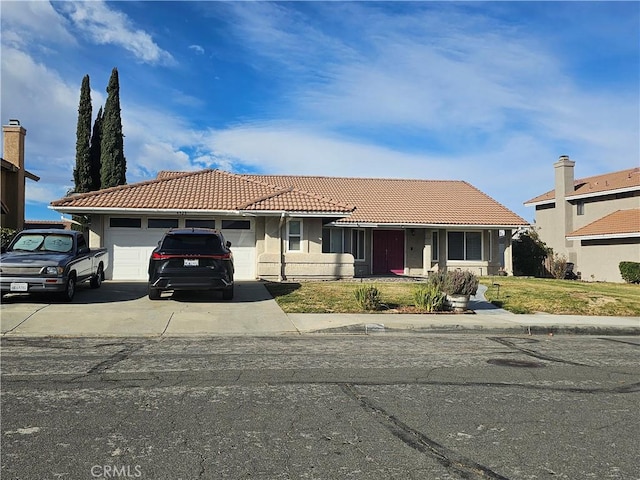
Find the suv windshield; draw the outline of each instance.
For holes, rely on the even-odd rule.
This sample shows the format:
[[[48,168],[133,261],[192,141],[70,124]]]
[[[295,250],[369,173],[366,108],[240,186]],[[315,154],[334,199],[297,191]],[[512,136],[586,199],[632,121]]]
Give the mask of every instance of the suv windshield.
[[[197,235],[191,234],[183,235],[177,234],[175,235],[167,235],[164,240],[162,246],[162,250],[177,250],[190,253],[214,253],[216,254],[223,253],[223,249],[221,244],[220,239],[217,235]]]

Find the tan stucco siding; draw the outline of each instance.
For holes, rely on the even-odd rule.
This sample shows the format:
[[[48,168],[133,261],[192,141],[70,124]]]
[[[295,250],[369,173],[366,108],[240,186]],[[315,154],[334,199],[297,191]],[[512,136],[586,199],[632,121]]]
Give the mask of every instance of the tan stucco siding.
[[[284,253],[284,276],[286,280],[313,280],[347,278],[354,278],[354,259],[351,254],[325,253]],[[273,253],[264,253],[258,256],[258,277],[263,279],[274,280],[278,279],[281,271],[280,255]]]
[[[631,238],[629,239],[605,240],[581,240],[581,247],[578,252],[576,266],[581,275],[581,279],[587,281],[623,282],[619,269],[619,263],[622,261],[640,261],[640,238]]]

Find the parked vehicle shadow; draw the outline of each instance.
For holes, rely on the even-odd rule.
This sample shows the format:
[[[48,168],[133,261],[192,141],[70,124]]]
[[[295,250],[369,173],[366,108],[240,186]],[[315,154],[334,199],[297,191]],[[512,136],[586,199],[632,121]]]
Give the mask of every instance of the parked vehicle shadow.
[[[141,281],[117,281],[109,280],[102,283],[101,288],[93,289],[87,282],[76,286],[76,292],[73,301],[68,304],[92,304],[113,303],[146,299],[148,295],[148,283]],[[174,301],[188,303],[237,303],[256,302],[272,300],[272,296],[266,288],[264,282],[258,281],[237,281],[234,288],[234,298],[230,300],[223,300],[221,292],[215,291],[193,291],[163,292],[160,301]],[[2,298],[2,303],[25,303],[45,305],[50,304],[63,304],[68,303],[51,294],[8,294]]]
[[[71,304],[93,304],[119,302],[135,300],[147,296],[147,282],[134,282],[104,281],[100,288],[94,289],[90,287],[89,283],[83,283],[76,286],[76,292]],[[55,294],[8,294],[2,298],[2,303],[28,303],[35,304],[68,303],[57,298]]]

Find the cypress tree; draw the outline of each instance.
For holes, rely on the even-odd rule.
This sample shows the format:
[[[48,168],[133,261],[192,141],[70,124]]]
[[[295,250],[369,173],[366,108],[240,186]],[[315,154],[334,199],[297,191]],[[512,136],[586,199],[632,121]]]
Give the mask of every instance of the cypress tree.
[[[123,150],[123,137],[121,119],[121,113],[119,95],[119,81],[117,68],[113,68],[107,89],[107,96],[102,123],[101,152],[101,188],[106,188],[126,184],[126,161]]]
[[[103,113],[101,106],[95,120],[90,144],[90,166],[91,186],[91,190],[99,190],[101,187],[101,145],[102,129]]]
[[[90,191],[92,186],[91,174],[90,155],[91,122],[92,112],[89,75],[85,75],[82,81],[78,111],[76,149],[76,164],[73,172],[75,187],[75,192],[81,193]]]

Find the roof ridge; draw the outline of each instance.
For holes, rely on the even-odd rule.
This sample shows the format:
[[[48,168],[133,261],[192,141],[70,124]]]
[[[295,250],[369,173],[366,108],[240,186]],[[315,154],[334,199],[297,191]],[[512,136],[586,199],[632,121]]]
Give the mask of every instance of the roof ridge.
[[[342,180],[363,180],[382,181],[405,182],[409,181],[425,183],[426,182],[445,182],[449,183],[454,182],[464,182],[464,180],[442,179],[431,179],[409,178],[396,178],[374,177],[361,177],[339,176],[315,175],[295,175],[273,174],[244,174],[249,176],[260,177],[292,178],[315,179],[327,179],[331,180],[335,179]]]

